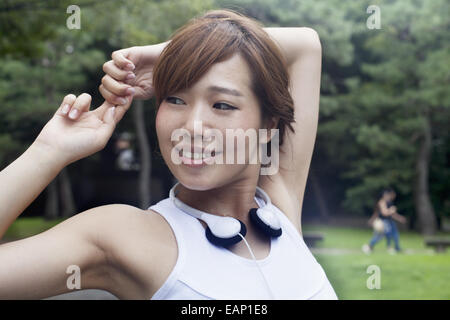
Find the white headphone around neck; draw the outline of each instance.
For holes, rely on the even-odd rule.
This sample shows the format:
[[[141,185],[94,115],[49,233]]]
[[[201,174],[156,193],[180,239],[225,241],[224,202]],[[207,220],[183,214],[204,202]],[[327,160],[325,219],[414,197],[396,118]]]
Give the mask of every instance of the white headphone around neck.
[[[176,197],[175,190],[179,183],[178,181],[170,190],[169,197],[179,209],[198,219],[202,220],[207,224],[206,235],[207,239],[213,244],[218,246],[227,247],[235,244],[242,240],[240,234],[245,237],[246,233],[246,228],[243,222],[236,218],[219,216],[207,213],[191,207],[184,203]],[[260,187],[256,186],[256,194],[265,201],[265,206],[258,208],[253,208],[249,210],[250,220],[257,228],[261,232],[266,235],[273,237],[279,237],[282,233],[280,222],[275,214],[266,207],[271,204],[270,198]]]
[[[191,207],[184,203],[176,197],[175,190],[179,183],[178,181],[170,190],[169,197],[180,210],[190,215],[203,221],[207,224],[206,235],[207,239],[215,245],[222,247],[227,247],[237,243],[243,240],[249,251],[261,275],[271,299],[276,299],[265,276],[255,257],[251,248],[245,238],[246,230],[244,223],[238,219],[231,217],[227,217],[219,216],[207,213]],[[266,207],[271,204],[270,197],[260,188],[256,185],[256,194],[263,198],[265,202],[264,206],[259,208],[253,208],[249,210],[250,220],[257,228],[261,232],[272,237],[279,237],[282,233],[280,222],[276,215]]]

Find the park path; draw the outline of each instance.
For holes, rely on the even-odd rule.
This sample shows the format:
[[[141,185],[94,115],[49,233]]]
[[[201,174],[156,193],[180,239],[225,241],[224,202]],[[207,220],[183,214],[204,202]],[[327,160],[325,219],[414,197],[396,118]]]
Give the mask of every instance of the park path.
[[[310,248],[310,251],[314,254],[335,255],[356,254],[364,254],[361,249],[339,248]],[[433,249],[423,249],[419,250],[413,249],[406,249],[400,254],[404,255],[423,254],[432,255],[436,254]],[[378,252],[383,252],[381,248]],[[386,254],[388,254],[387,251]]]

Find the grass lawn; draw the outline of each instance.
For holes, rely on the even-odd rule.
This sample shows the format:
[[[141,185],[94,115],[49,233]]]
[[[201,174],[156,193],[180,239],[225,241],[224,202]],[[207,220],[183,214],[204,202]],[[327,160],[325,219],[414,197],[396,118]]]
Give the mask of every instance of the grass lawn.
[[[40,233],[50,228],[64,220],[65,219],[46,220],[41,217],[31,217],[27,218],[22,218],[16,219],[6,232],[3,238],[6,240],[14,240],[29,237]]]
[[[317,244],[317,250],[313,250],[314,255],[325,271],[339,298],[340,299],[450,299],[450,248],[444,253],[436,254],[430,247],[425,247],[423,237],[419,234],[411,232],[400,232],[400,245],[405,252],[395,255],[391,255],[387,252],[385,239],[376,244],[374,252],[370,255],[364,254],[361,250],[361,246],[369,241],[372,235],[372,231],[368,229],[360,229],[324,226],[303,226],[304,233],[317,231],[323,233],[325,237],[323,242]],[[367,280],[373,275],[373,271],[368,273],[367,268],[372,265],[378,266],[380,271],[380,289],[368,289]],[[440,235],[448,237],[450,235]]]

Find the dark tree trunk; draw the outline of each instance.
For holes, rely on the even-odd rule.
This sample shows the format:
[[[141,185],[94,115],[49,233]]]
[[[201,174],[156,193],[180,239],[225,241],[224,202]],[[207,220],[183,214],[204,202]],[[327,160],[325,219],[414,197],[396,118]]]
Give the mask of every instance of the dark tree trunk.
[[[62,210],[62,214],[61,212],[62,217],[69,217],[77,213],[77,210],[73,195],[70,179],[68,172],[66,167],[60,173],[58,177],[59,181],[61,202]]]
[[[144,107],[144,103],[140,100],[135,100],[132,108],[133,110],[133,117],[135,125],[140,152],[140,159],[139,188],[139,208],[146,210],[150,206],[151,202],[150,186],[152,158],[151,160],[151,152],[145,126]]]
[[[311,184],[313,189],[313,193],[316,199],[316,202],[318,206],[319,210],[320,218],[326,222],[329,218],[329,212],[323,192],[318,179],[316,175],[312,169],[310,170],[310,174]]]
[[[49,220],[57,218],[59,214],[59,209],[58,188],[58,179],[56,178],[47,186],[46,190],[47,194],[44,212],[44,218]]]
[[[416,213],[418,219],[418,223],[421,233],[425,235],[430,235],[436,233],[437,225],[435,213],[430,200],[428,180],[429,178],[429,167],[432,144],[431,126],[430,125],[427,113],[425,116],[425,125],[423,134],[416,161],[416,177],[414,194],[414,198]]]

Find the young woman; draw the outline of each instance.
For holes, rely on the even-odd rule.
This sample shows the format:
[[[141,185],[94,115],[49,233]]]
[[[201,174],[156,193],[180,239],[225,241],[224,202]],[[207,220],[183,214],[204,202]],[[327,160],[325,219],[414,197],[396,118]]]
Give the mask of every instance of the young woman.
[[[363,245],[362,249],[366,254],[370,254],[373,250],[375,245],[386,235],[388,251],[391,255],[401,251],[399,243],[399,233],[395,221],[399,221],[401,223],[406,223],[406,218],[398,213],[396,207],[393,203],[396,197],[395,191],[391,188],[387,188],[382,191],[381,195],[376,204],[376,210],[371,220],[373,221],[376,217],[380,218],[383,224],[382,231],[375,231],[373,236],[369,243]],[[394,240],[395,252],[390,246],[392,240]]]
[[[224,247],[211,243],[204,233],[209,225],[180,209],[173,198],[168,198],[145,210],[126,205],[114,204],[94,208],[76,215],[47,231],[35,236],[0,246],[0,298],[42,298],[70,291],[67,287],[67,268],[73,264],[81,269],[81,289],[96,288],[106,290],[123,299],[337,299],[335,293],[322,269],[303,242],[300,223],[303,197],[317,129],[321,63],[321,46],[316,32],[307,28],[264,28],[249,18],[228,10],[217,10],[192,20],[175,34],[170,41],[156,45],[130,48],[116,51],[104,66],[105,76],[99,89],[107,101],[97,109],[89,111],[90,97],[85,94],[78,97],[68,95],[36,140],[24,154],[0,173],[2,211],[0,215],[0,235],[66,165],[102,149],[134,98],[156,97],[157,106],[156,127],[159,146],[164,160],[179,183],[176,187],[176,199],[193,208],[209,214],[223,222],[226,216],[238,219],[248,228],[243,241]],[[244,162],[204,164],[205,155],[199,166],[193,162],[206,151],[204,142],[210,140],[207,132],[225,133],[227,129],[257,130],[279,129],[279,167],[272,175],[261,175],[262,163],[251,163],[247,154]],[[251,220],[249,209],[262,207],[279,222],[282,233],[274,237],[265,234]],[[193,148],[179,152],[172,136],[177,129],[193,141]],[[215,158],[243,148],[228,147],[226,138],[209,158]],[[258,138],[258,146],[275,142],[271,134]],[[175,164],[173,154],[180,154],[182,162]],[[200,122],[203,129],[199,134],[195,127]],[[244,149],[253,147],[246,143]]]

